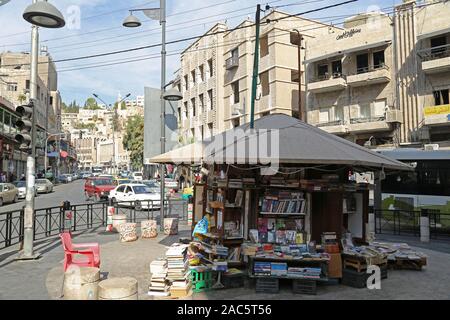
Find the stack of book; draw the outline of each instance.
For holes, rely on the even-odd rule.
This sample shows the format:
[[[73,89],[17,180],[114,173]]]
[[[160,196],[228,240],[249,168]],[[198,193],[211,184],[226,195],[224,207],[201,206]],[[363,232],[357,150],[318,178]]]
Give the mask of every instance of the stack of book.
[[[244,188],[245,187],[254,187],[256,185],[256,181],[255,178],[243,178],[242,180]]]
[[[271,275],[274,276],[286,276],[288,272],[288,268],[287,263],[278,263],[272,262],[271,265]]]
[[[285,178],[281,177],[272,177],[270,180],[270,186],[278,187],[282,187],[286,186],[286,182]]]
[[[271,274],[271,263],[269,262],[260,262],[256,261],[254,264],[254,275],[257,276],[270,276]]]
[[[228,183],[228,187],[231,188],[243,188],[243,180],[241,179],[229,179]]]
[[[286,181],[286,187],[294,187],[299,188],[300,184],[298,179],[289,179],[287,180]]]
[[[262,213],[281,214],[304,214],[306,211],[306,203],[303,192],[272,191],[267,193],[264,197],[261,209]]]
[[[320,279],[321,271],[322,273],[321,268],[307,268],[289,267],[287,272],[288,276],[290,276],[308,279]]]
[[[179,297],[188,295],[191,286],[190,282],[189,271],[188,267],[189,263],[186,255],[188,245],[174,244],[168,249],[166,253],[167,265],[167,280],[171,281],[171,286],[170,290],[171,296]]]
[[[164,258],[151,262],[150,267],[151,278],[148,295],[153,296],[168,296],[170,287],[166,279],[167,273],[167,262]]]
[[[227,179],[216,178],[218,179],[216,181],[217,187],[223,188],[227,187]]]

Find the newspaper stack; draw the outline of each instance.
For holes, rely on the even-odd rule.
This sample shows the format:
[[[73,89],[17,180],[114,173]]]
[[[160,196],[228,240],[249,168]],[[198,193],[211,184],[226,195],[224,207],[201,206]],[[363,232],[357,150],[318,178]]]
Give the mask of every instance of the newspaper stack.
[[[168,296],[170,287],[166,279],[167,275],[167,260],[163,259],[159,259],[152,262],[150,265],[151,280],[148,294],[151,296]]]

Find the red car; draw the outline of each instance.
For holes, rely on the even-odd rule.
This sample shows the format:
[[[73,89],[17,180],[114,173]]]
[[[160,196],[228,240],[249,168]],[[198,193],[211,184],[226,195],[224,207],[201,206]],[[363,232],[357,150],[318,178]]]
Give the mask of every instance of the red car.
[[[111,190],[115,189],[116,186],[111,178],[101,177],[92,177],[87,179],[84,187],[84,191],[86,200],[90,200],[93,196],[96,201],[100,201],[103,199],[108,199],[109,194]]]

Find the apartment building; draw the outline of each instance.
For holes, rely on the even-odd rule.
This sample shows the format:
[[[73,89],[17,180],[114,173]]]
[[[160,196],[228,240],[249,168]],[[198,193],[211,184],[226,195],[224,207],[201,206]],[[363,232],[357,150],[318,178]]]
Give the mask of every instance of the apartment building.
[[[307,121],[312,124],[326,131],[343,137],[361,145],[382,147],[401,146],[420,146],[434,142],[446,147],[450,138],[449,129],[449,99],[450,77],[448,73],[450,66],[450,52],[448,44],[450,40],[450,2],[430,1],[423,2],[419,5],[413,0],[397,6],[393,15],[389,16],[382,13],[371,13],[361,14],[350,18],[345,21],[343,30],[312,39],[308,42],[306,56],[307,108]]]
[[[127,108],[143,108],[145,103],[144,98],[145,100],[145,96],[143,95],[139,96],[136,96],[136,99],[133,99],[125,101],[125,104]]]
[[[181,67],[176,78],[175,83],[183,94],[183,100],[178,103],[178,120],[180,132],[179,140],[183,145],[194,141],[195,139],[200,140],[210,137],[224,130],[224,112],[223,108],[224,90],[224,77],[223,32],[227,30],[227,26],[223,23],[219,23],[214,26],[202,37],[185,49],[181,56]]]
[[[299,45],[301,57],[305,55],[304,46],[311,39],[328,34],[332,30],[338,29],[319,22],[299,17],[293,17],[279,11],[272,11],[261,20],[271,22],[262,24],[260,32],[260,56],[257,98],[255,106],[255,119],[274,113],[282,113],[292,116],[299,117],[299,108],[300,102],[303,110],[305,104],[304,97],[304,67],[299,68]],[[224,59],[225,63],[222,69],[225,78],[224,89],[224,100],[223,104],[225,129],[229,129],[250,121],[252,77],[253,71],[255,43],[255,29],[252,21],[246,20],[233,30],[224,34]],[[300,90],[302,97],[301,101],[299,97]]]

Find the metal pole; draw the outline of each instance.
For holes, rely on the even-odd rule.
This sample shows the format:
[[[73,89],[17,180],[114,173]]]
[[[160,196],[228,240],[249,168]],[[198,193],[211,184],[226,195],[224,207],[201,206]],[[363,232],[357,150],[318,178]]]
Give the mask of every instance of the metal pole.
[[[293,30],[296,31],[298,35],[298,68],[299,84],[298,88],[299,92],[298,101],[299,107],[298,105],[299,111],[299,119],[301,120],[305,120],[303,119],[302,100],[302,92],[301,88],[302,84],[302,80],[301,63],[302,63],[301,58],[301,50],[302,36],[298,30],[297,29]]]
[[[165,91],[166,75],[166,0],[160,0],[160,22],[162,29],[162,39],[161,62],[161,154],[165,154],[165,100],[163,99],[163,95]],[[165,200],[165,165],[161,163],[160,168],[160,175],[161,179],[160,186],[161,199],[160,204],[160,230],[163,231],[164,229],[164,222]]]
[[[252,99],[251,103],[250,122],[250,129],[254,129],[254,123],[255,105],[256,101],[257,87],[259,72],[259,54],[260,36],[259,38],[260,32],[260,23],[261,5],[257,4],[256,20],[255,18],[256,24],[256,37],[255,42],[254,63],[253,68],[252,91]]]
[[[24,243],[23,250],[17,259],[26,260],[33,260],[40,257],[40,253],[35,253],[33,245],[34,235],[34,219],[35,197],[35,169],[36,151],[35,147],[36,141],[36,110],[33,110],[31,137],[31,155],[28,156],[27,161],[26,195],[26,199],[24,213]],[[30,98],[37,102],[38,62],[39,39],[38,26],[32,26],[31,49],[30,90]],[[33,4],[37,2],[37,0],[33,0]],[[34,108],[38,107],[35,103]]]

